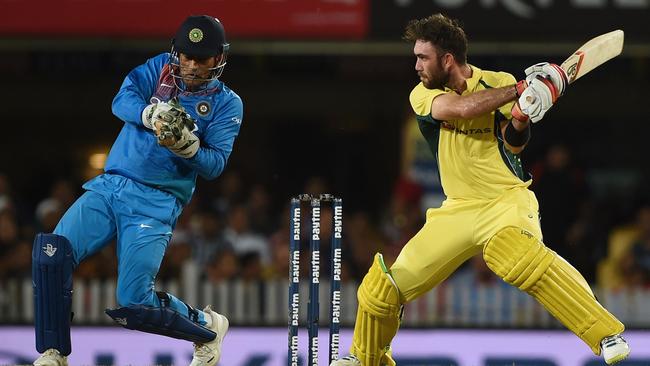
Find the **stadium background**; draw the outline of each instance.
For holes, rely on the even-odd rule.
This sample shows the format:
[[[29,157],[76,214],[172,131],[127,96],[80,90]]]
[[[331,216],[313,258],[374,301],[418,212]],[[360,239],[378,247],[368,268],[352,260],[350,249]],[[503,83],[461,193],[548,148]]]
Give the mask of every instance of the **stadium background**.
[[[209,299],[231,318],[236,329],[226,343],[223,365],[281,365],[285,356],[286,291],[288,222],[286,208],[289,196],[301,192],[332,192],[344,198],[344,274],[344,324],[351,326],[355,307],[354,290],[376,249],[392,257],[421,224],[423,208],[441,200],[430,158],[413,131],[414,122],[408,107],[408,94],[417,81],[411,45],[399,40],[406,21],[440,11],[460,19],[469,37],[469,62],[483,68],[508,71],[521,78],[525,67],[543,60],[559,63],[588,38],[620,27],[627,32],[624,53],[573,85],[552,112],[533,131],[533,139],[523,155],[524,166],[534,175],[534,189],[540,201],[545,241],[582,271],[608,307],[635,330],[630,336],[634,365],[650,365],[650,309],[650,164],[646,161],[650,67],[650,3],[646,0],[501,1],[433,0],[429,1],[309,0],[200,1],[187,4],[174,0],[85,2],[68,0],[23,2],[0,0],[0,69],[4,71],[1,94],[3,122],[0,149],[0,339],[0,364],[26,362],[34,355],[30,312],[29,253],[34,232],[51,230],[62,211],[79,195],[81,182],[99,173],[105,156],[122,123],[110,113],[111,100],[129,69],[166,50],[177,24],[189,14],[206,13],[222,19],[232,49],[222,79],[244,99],[244,122],[225,174],[213,182],[199,181],[196,197],[183,214],[159,277],[160,285],[202,306]],[[577,338],[571,337],[529,300],[520,299],[487,272],[480,259],[467,264],[441,288],[406,310],[405,328],[397,338],[396,355],[406,364],[490,364],[598,365]],[[192,346],[148,334],[131,341],[132,333],[112,326],[101,310],[111,304],[115,273],[114,248],[110,246],[79,268],[75,280],[75,327],[73,331],[73,364],[183,364]],[[266,334],[259,342],[245,342],[256,334]],[[103,335],[117,341],[102,345]],[[508,344],[521,341],[514,351]]]

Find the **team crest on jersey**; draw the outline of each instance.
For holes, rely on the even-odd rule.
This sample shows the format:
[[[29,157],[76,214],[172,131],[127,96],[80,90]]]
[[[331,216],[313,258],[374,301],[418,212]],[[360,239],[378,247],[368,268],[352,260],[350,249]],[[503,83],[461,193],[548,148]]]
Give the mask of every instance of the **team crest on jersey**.
[[[189,33],[188,35],[191,42],[196,43],[200,42],[203,38],[203,33],[201,29],[197,28],[193,28]]]
[[[210,113],[211,107],[209,103],[205,101],[200,101],[196,106],[196,111],[199,115],[203,116],[207,116]]]

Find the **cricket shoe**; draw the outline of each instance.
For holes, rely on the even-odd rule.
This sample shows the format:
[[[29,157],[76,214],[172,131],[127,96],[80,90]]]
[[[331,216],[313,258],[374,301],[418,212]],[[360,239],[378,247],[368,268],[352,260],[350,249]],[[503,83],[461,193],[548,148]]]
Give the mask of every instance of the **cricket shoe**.
[[[34,361],[33,366],[68,366],[67,357],[60,354],[58,350],[52,349],[48,349],[36,360]]]
[[[209,304],[203,311],[212,318],[212,323],[209,329],[216,333],[215,339],[209,342],[203,343],[195,343],[192,361],[190,366],[212,366],[217,364],[220,358],[222,342],[229,327],[229,322],[226,317],[212,310]]]
[[[611,365],[623,360],[629,355],[630,349],[627,343],[623,337],[619,334],[607,337],[606,337],[601,340],[601,348],[604,359],[607,364]]]
[[[329,366],[363,366],[362,362],[353,354],[349,355],[334,361]],[[388,348],[388,353],[384,354],[384,355],[380,361],[380,366],[396,366],[395,362],[392,358],[390,348]]]
[[[335,360],[329,365],[332,366],[362,366],[361,361],[356,358],[357,357],[353,355],[349,355],[336,360]]]

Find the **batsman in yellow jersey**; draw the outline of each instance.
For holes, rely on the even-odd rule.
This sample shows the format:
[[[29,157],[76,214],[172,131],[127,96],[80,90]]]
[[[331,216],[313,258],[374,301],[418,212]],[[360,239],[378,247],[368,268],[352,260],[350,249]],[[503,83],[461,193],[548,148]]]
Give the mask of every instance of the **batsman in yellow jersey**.
[[[457,22],[439,14],[426,18],[410,21],[403,39],[414,43],[415,68],[421,80],[409,96],[420,128],[438,162],[441,180],[447,198],[441,207],[428,209],[424,226],[404,247],[393,265],[388,267],[379,253],[358,289],[358,309],[350,355],[334,362],[332,366],[394,366],[389,344],[398,331],[403,305],[419,297],[439,284],[469,258],[481,253],[489,268],[505,281],[534,297],[556,318],[586,343],[597,356],[601,354],[609,365],[628,357],[630,349],[621,335],[625,326],[598,303],[586,281],[577,270],[543,244],[536,197],[528,188],[531,182],[524,172],[518,156],[531,137],[531,123],[539,122],[567,86],[567,75],[555,64],[540,63],[526,69],[526,79],[518,82],[511,74],[480,69],[466,62],[467,39]]]

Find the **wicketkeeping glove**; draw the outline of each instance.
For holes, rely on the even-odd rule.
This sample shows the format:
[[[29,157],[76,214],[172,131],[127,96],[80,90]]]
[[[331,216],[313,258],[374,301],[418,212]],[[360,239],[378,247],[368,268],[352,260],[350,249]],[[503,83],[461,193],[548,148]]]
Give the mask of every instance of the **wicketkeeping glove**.
[[[198,150],[200,143],[199,139],[193,132],[195,125],[194,119],[187,113],[176,99],[173,99],[168,102],[161,102],[147,106],[143,112],[143,124],[148,127],[153,129],[158,139],[158,144],[166,147],[176,155],[185,158],[190,158],[195,155]]]

